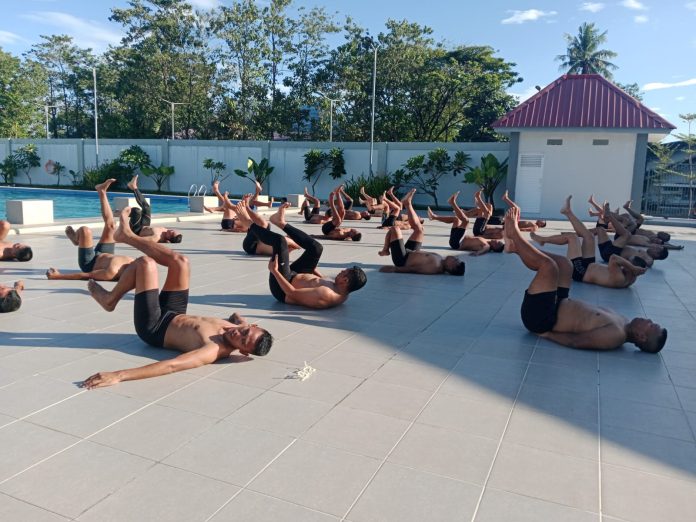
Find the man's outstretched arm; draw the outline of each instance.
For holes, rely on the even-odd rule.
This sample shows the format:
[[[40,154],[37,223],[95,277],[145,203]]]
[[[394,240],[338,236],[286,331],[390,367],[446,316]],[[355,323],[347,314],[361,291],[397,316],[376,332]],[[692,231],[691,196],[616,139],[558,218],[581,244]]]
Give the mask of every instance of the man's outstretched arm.
[[[211,343],[200,348],[180,355],[172,359],[157,362],[140,367],[109,372],[102,372],[92,375],[83,382],[81,386],[89,389],[113,385],[123,381],[136,380],[150,378],[190,369],[213,363],[220,357],[220,349],[217,344]]]

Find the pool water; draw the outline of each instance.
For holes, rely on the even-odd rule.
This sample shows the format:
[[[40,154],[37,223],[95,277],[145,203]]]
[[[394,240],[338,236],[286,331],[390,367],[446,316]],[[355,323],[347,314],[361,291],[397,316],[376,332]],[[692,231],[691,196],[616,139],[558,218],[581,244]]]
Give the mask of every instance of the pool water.
[[[35,199],[46,199],[53,200],[54,219],[84,218],[97,217],[101,215],[99,199],[96,191],[60,190],[24,188],[5,187],[0,187],[0,219],[5,219],[6,213],[6,200]],[[145,194],[150,200],[153,215],[158,214],[185,213],[189,212],[188,198],[184,196],[169,196]],[[114,192],[109,194],[109,201],[113,203],[113,197],[127,197],[133,195],[130,193]]]

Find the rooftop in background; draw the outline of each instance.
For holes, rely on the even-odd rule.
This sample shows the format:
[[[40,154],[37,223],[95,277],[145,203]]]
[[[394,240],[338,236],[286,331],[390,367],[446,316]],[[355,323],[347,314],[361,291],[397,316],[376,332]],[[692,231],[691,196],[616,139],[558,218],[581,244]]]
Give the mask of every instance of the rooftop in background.
[[[654,134],[667,134],[676,127],[610,82],[598,74],[571,75],[567,74],[562,76],[492,124],[492,127],[502,132],[519,129],[540,128],[564,128],[646,130]]]

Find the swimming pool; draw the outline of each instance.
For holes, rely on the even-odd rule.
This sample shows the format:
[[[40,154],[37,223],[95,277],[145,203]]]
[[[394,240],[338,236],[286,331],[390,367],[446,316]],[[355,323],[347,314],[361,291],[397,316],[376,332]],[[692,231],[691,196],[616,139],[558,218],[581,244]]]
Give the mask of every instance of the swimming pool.
[[[99,199],[96,191],[90,191],[32,188],[0,187],[0,219],[5,219],[6,211],[6,201],[16,199],[48,199],[53,200],[54,219],[85,218],[101,216]],[[184,196],[169,196],[145,194],[146,197],[150,198],[153,215],[158,214],[189,213],[188,198]],[[113,203],[113,198],[132,196],[131,193],[114,192],[109,194],[109,201]]]

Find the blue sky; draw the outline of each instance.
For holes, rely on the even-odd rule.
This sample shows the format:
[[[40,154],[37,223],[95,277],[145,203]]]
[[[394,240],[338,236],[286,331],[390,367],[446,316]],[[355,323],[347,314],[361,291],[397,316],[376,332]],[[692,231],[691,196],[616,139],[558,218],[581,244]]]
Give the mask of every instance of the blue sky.
[[[615,80],[624,83],[637,83],[644,91],[644,103],[678,127],[677,132],[686,132],[686,124],[679,118],[679,114],[696,112],[696,21],[696,0],[613,0],[609,1],[493,0],[486,2],[458,0],[410,1],[404,0],[295,0],[294,6],[323,6],[342,20],[346,14],[374,34],[384,30],[384,22],[390,18],[407,20],[432,27],[435,38],[456,45],[490,45],[505,59],[514,63],[524,82],[515,87],[513,93],[525,98],[533,93],[535,85],[545,86],[561,74],[554,56],[565,53],[564,33],[575,34],[582,22],[595,22],[600,29],[608,31],[607,48],[617,52]],[[44,34],[70,34],[79,45],[102,51],[110,44],[118,44],[121,27],[108,21],[111,7],[127,5],[126,0],[0,0],[3,12],[0,28],[0,46],[6,51],[19,54],[25,51]],[[223,0],[191,0],[196,7],[207,8],[230,2]],[[341,36],[332,43],[341,44]]]

